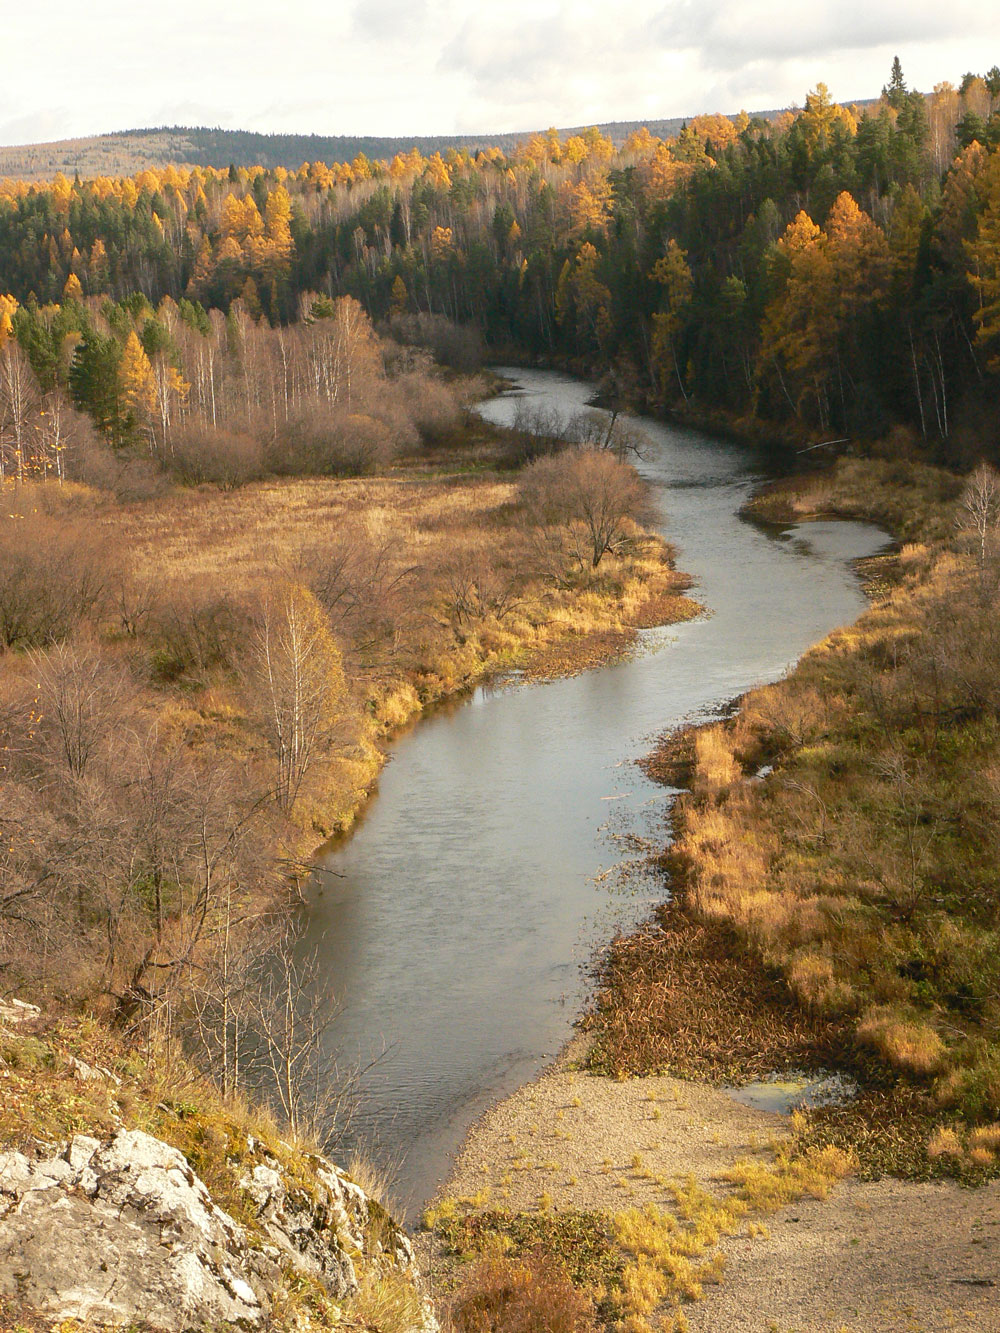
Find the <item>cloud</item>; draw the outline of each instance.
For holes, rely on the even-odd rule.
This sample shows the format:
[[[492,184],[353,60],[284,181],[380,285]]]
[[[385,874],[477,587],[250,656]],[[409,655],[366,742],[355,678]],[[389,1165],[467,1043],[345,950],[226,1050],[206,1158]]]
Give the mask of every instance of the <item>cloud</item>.
[[[379,44],[391,44],[410,41],[426,33],[431,23],[430,8],[426,0],[360,0],[352,13],[351,32],[367,41]]]
[[[4,122],[0,136],[6,142],[67,137],[152,124],[200,122],[259,130],[406,136],[433,133],[487,134],[624,119],[655,119],[710,110],[769,109],[798,101],[821,79],[842,100],[877,95],[898,51],[910,86],[923,87],[989,65],[1000,53],[1000,12],[967,0],[867,0],[863,7],[843,0],[815,0],[793,11],[786,0],[511,0],[288,0],[243,0],[236,9],[217,0],[172,0],[170,7],[137,7],[129,0],[93,0],[84,24],[72,0],[36,0],[31,7],[3,3]]]
[[[797,10],[792,20],[786,3],[775,0],[745,0],[737,5],[731,0],[675,0],[657,15],[651,27],[656,40],[666,46],[696,53],[702,63],[710,68],[732,68],[739,63],[761,59],[775,62],[792,57],[813,56],[840,51],[854,51],[938,40],[953,34],[969,10],[965,0],[946,6],[926,0],[884,0],[847,11],[845,5],[834,0],[820,0]]]

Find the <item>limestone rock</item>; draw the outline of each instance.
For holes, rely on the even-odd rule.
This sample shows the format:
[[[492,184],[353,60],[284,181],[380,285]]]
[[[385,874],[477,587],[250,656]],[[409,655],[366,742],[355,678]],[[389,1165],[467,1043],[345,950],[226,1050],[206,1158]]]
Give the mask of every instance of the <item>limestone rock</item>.
[[[323,1157],[307,1158],[302,1180],[296,1179],[260,1145],[252,1142],[240,1165],[239,1183],[256,1211],[256,1226],[243,1227],[213,1202],[208,1190],[180,1151],[141,1131],[120,1130],[107,1144],[81,1133],[55,1155],[34,1160],[17,1151],[0,1153],[0,1295],[17,1298],[27,1308],[52,1319],[74,1318],[98,1324],[140,1322],[169,1333],[226,1325],[255,1330],[268,1323],[271,1291],[289,1264],[318,1278],[336,1300],[357,1289],[356,1261],[362,1257],[408,1269],[414,1260],[408,1239],[363,1191]],[[429,1311],[424,1330],[436,1328]]]
[[[181,1153],[144,1132],[123,1130],[105,1147],[87,1136],[77,1136],[61,1156],[30,1163],[21,1153],[0,1154],[0,1292],[50,1317],[125,1323],[140,1315],[151,1325],[178,1333],[199,1323],[223,1322],[253,1328],[262,1324],[267,1309],[262,1295],[247,1279],[248,1248],[240,1227],[216,1205]]]
[[[11,998],[6,1000],[0,999],[0,1026],[14,1027],[39,1019],[41,1011],[39,1007],[16,998]]]

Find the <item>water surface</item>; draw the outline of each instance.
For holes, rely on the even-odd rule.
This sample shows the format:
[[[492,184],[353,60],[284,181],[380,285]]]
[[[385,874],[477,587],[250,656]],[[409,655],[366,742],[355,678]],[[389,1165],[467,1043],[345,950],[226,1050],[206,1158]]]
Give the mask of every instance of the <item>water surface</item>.
[[[860,613],[865,603],[850,561],[876,552],[887,540],[878,528],[854,522],[819,522],[776,530],[743,521],[736,514],[759,475],[747,451],[697,432],[645,420],[651,444],[637,465],[653,486],[663,532],[679,549],[679,565],[697,580],[692,594],[707,608],[705,617],[680,626],[642,632],[642,650],[633,659],[557,682],[478,690],[466,703],[436,712],[395,743],[376,798],[354,834],[327,857],[316,894],[303,947],[320,947],[329,985],[345,1006],[333,1034],[345,1058],[365,1063],[385,1045],[387,1053],[364,1080],[362,1102],[352,1132],[373,1156],[393,1166],[398,1196],[411,1209],[430,1196],[472,1121],[497,1096],[533,1076],[566,1039],[586,992],[586,961],[617,924],[642,915],[662,889],[640,882],[630,896],[609,892],[615,866],[630,857],[622,833],[661,837],[671,793],[647,780],[634,763],[666,728],[713,715],[746,688],[777,678],[814,642]],[[570,414],[588,403],[590,385],[552,372],[509,370],[519,389],[483,405],[488,419],[507,423],[525,396]]]

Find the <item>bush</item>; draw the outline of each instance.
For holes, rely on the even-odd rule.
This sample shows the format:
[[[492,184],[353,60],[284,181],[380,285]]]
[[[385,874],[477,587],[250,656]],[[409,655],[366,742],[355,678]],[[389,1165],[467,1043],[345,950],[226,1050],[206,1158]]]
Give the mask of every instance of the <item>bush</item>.
[[[446,438],[459,426],[460,414],[454,395],[447,385],[430,375],[410,374],[397,381],[396,386],[404,399],[409,417],[419,434],[422,441],[426,443],[435,442]]]
[[[568,524],[578,529],[592,567],[596,569],[605,554],[614,550],[624,537],[630,523],[642,521],[649,513],[646,487],[634,468],[603,450],[572,450],[538,459],[526,469],[521,482],[521,497],[531,518],[541,525]]]
[[[440,315],[423,313],[401,317],[393,321],[391,328],[393,336],[401,342],[429,349],[438,363],[463,373],[473,373],[481,368],[483,360],[482,342],[478,330],[471,326],[458,325]]]
[[[316,406],[302,410],[279,430],[271,449],[271,463],[275,471],[297,474],[348,476],[370,475],[388,463],[396,451],[392,432],[384,422],[366,413],[350,413]]]
[[[166,464],[179,480],[190,484],[215,483],[228,490],[235,489],[262,476],[264,469],[264,452],[260,441],[250,434],[212,426],[209,422],[196,420],[186,424],[174,437],[172,453]]]
[[[251,630],[251,615],[248,607],[233,597],[194,584],[173,592],[155,608],[149,619],[149,632],[156,645],[152,658],[153,672],[160,680],[169,681],[186,674],[201,675],[215,667],[233,665],[244,657]]]
[[[0,646],[12,648],[40,647],[66,637],[86,618],[99,619],[104,612],[109,582],[116,558],[108,552],[106,540],[84,524],[60,521],[39,513],[9,514],[0,519]]]
[[[574,1287],[562,1269],[538,1254],[522,1260],[500,1257],[487,1257],[478,1262],[452,1300],[448,1312],[450,1328],[456,1333],[556,1333],[596,1333],[598,1326],[592,1299]]]

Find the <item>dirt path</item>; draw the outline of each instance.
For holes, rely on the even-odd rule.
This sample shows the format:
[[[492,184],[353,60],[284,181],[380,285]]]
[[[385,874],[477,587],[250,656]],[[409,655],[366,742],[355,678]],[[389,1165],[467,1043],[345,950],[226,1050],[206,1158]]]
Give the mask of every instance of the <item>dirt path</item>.
[[[750,1239],[740,1235],[723,1240],[728,1269],[721,1285],[707,1288],[704,1301],[684,1307],[692,1333],[935,1333],[955,1328],[1000,1333],[1000,1181],[975,1192],[952,1183],[860,1182],[847,1179],[823,1202],[807,1198],[765,1219],[769,1235]],[[787,1118],[744,1106],[708,1085],[656,1076],[622,1081],[575,1072],[570,1066],[583,1048],[576,1042],[550,1070],[494,1107],[473,1129],[441,1194],[473,1197],[489,1186],[488,1206],[514,1210],[548,1207],[614,1211],[648,1202],[671,1205],[662,1181],[691,1175],[720,1191],[719,1173],[741,1157],[768,1154],[768,1141],[787,1135]]]

